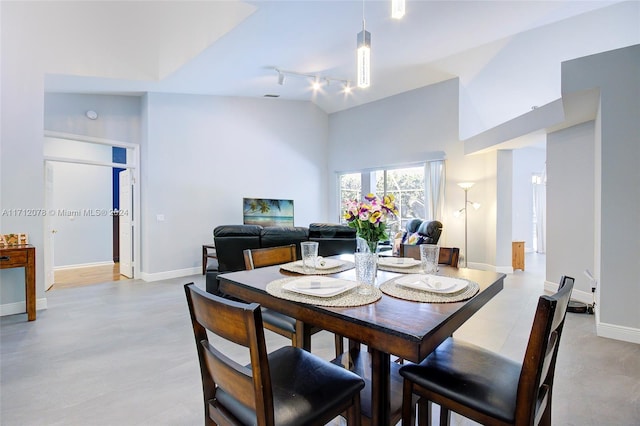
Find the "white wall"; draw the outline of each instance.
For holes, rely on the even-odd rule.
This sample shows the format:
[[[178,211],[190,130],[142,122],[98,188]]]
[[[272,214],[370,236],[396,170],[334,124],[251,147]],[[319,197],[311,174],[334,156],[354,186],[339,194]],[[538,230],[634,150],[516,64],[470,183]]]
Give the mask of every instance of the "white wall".
[[[340,172],[382,167],[402,163],[424,161],[445,156],[447,180],[441,245],[464,247],[464,217],[453,217],[453,212],[464,207],[464,191],[456,185],[460,181],[472,181],[477,183],[469,192],[469,199],[482,203],[482,209],[470,211],[468,222],[469,266],[488,267],[510,267],[510,258],[507,265],[496,265],[496,228],[501,225],[496,223],[496,153],[481,154],[465,156],[463,143],[458,139],[458,79],[452,79],[441,83],[421,88],[348,110],[329,115],[329,181],[331,196],[337,193],[336,173]],[[337,196],[330,200],[332,217],[338,220]]]
[[[533,227],[532,218],[533,206],[533,185],[531,181],[532,174],[539,174],[544,171],[546,159],[546,150],[534,147],[520,148],[513,151],[513,184],[512,237],[514,241],[525,241],[525,251],[533,251]]]
[[[242,223],[242,197],[294,199],[295,226],[306,226],[312,222],[322,222],[328,220],[327,153],[327,115],[309,102],[150,93],[146,99],[146,140],[142,147],[142,236],[143,240],[142,269],[150,278],[160,277],[162,272],[198,268],[201,261],[201,244],[212,242],[212,230],[219,225]],[[161,214],[166,219],[161,222],[156,219]]]
[[[34,46],[30,28],[22,23],[28,19],[19,9],[14,13],[9,13],[16,8],[21,9],[22,5],[18,2],[2,2],[1,26],[2,54],[0,82],[1,91],[0,126],[0,209],[44,209],[44,168],[42,156],[43,138],[43,77],[42,64],[33,57],[27,54]],[[44,295],[43,259],[41,249],[43,242],[43,221],[42,217],[12,216],[1,216],[0,221],[0,233],[28,233],[29,242],[36,247],[36,288],[37,308],[47,306],[42,300]],[[18,267],[0,271],[0,294],[2,313],[14,313],[25,307],[24,278],[24,271]]]
[[[567,275],[575,278],[574,291],[590,292],[590,284],[583,275],[585,268],[593,271],[594,263],[594,167],[594,122],[590,122],[549,134],[547,140],[547,253],[546,280],[557,284],[562,275]]]
[[[600,280],[599,298],[600,300],[598,334],[640,342],[640,310],[638,306],[640,298],[640,269],[635,267],[640,256],[640,222],[637,215],[640,209],[640,136],[640,44],[563,63],[562,68],[562,86],[564,93],[598,87],[601,97],[599,121],[595,124],[600,133],[592,138],[592,143],[597,146],[594,162],[589,166],[596,172],[595,189],[600,191],[595,195],[595,217],[599,220],[594,231],[596,248],[594,252],[596,275]],[[567,242],[564,247],[569,250],[573,247]]]
[[[141,96],[96,95],[62,93],[48,93],[44,94],[45,109],[44,126],[46,130],[80,135],[131,143],[140,143],[141,137]],[[89,109],[98,113],[98,117],[95,121],[88,119],[85,114]]]

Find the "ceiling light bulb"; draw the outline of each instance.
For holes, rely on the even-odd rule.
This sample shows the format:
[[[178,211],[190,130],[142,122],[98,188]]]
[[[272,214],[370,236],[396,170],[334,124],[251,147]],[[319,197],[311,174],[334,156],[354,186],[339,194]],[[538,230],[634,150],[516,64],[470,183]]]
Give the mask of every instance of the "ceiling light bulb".
[[[370,62],[371,60],[370,56],[371,52],[371,34],[364,29],[364,23],[363,26],[363,30],[358,34],[357,39],[357,86],[361,88],[366,88],[370,86],[370,82],[371,66]]]
[[[318,90],[320,89],[320,85],[319,78],[317,77],[313,80],[312,86],[314,90]]]
[[[391,14],[392,18],[397,19],[401,19],[405,14],[405,0],[392,0],[391,4],[392,6],[392,12]]]
[[[352,90],[350,85],[348,84],[350,83],[345,83],[344,88],[344,93],[351,93],[351,89]]]

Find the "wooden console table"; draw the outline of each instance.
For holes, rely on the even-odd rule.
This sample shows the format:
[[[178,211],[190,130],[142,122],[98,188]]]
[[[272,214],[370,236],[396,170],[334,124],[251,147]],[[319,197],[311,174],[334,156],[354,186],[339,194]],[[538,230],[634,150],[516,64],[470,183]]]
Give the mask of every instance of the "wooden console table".
[[[512,266],[513,270],[520,269],[524,272],[525,266],[524,248],[525,242],[523,241],[513,241],[512,244]]]
[[[25,267],[25,292],[27,317],[30,322],[36,319],[36,300],[35,247],[28,245],[19,245],[5,248],[0,248],[0,269],[4,269],[21,267]]]

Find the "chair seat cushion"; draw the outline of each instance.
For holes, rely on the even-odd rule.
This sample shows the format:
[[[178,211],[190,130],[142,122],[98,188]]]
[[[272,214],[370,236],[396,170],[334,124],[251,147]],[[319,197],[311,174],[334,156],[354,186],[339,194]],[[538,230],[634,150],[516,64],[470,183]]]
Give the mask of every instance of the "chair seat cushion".
[[[479,347],[453,338],[449,338],[424,360],[418,364],[407,364],[400,369],[400,373],[403,377],[428,390],[465,405],[481,412],[509,423],[514,421],[518,382],[521,369],[521,364]]]
[[[292,333],[296,333],[296,320],[291,317],[270,309],[262,308],[262,315],[263,323],[267,323]]]
[[[275,425],[284,426],[297,426],[307,424],[315,424],[332,413],[336,413],[336,409],[342,406],[364,387],[364,382],[360,377],[348,370],[328,362],[308,352],[298,348],[288,346],[279,349],[268,355],[273,389]],[[254,411],[233,398],[221,389],[217,389],[216,400],[226,408],[244,424],[255,424],[256,419]]]

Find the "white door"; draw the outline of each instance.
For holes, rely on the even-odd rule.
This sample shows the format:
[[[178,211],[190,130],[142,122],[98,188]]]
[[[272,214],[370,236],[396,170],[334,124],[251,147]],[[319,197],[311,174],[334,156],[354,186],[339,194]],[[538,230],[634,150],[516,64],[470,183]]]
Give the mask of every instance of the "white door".
[[[132,199],[133,194],[132,187],[131,170],[127,169],[119,173],[119,252],[120,274],[128,278],[133,278],[133,263],[134,259],[132,259],[133,249],[132,229],[134,225],[133,220],[133,213],[132,208],[133,204]]]
[[[45,291],[50,289],[54,283],[54,238],[56,231],[53,227],[54,218],[53,199],[53,166],[48,160],[45,164],[45,206],[47,214],[44,217],[45,227],[44,248],[43,252],[44,256],[45,286]]]

